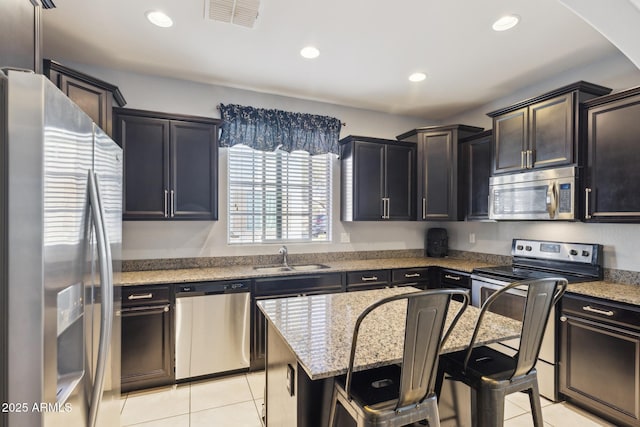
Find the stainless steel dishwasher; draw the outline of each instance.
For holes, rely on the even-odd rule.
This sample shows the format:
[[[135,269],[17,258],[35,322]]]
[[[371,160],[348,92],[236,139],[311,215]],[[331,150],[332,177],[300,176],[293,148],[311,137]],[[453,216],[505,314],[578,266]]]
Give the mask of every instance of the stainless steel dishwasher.
[[[250,281],[240,281],[226,281],[202,282],[179,285],[176,290],[175,333],[175,372],[176,380],[203,376],[249,368],[250,300]]]

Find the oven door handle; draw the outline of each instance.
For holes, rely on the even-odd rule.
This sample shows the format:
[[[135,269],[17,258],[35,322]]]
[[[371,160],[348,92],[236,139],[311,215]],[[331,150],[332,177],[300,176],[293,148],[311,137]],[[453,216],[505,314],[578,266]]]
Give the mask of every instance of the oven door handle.
[[[553,181],[549,186],[547,197],[547,210],[551,219],[555,218],[557,210],[558,204],[558,188],[557,181]]]

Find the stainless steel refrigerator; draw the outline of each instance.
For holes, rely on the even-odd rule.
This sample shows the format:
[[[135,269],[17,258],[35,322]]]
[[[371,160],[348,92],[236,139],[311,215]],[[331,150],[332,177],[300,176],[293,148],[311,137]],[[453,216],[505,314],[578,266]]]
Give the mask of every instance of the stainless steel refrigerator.
[[[10,427],[37,426],[120,426],[120,293],[117,284],[121,268],[122,150],[44,76],[18,71],[0,73],[0,229],[2,241],[0,248],[0,341],[2,424]]]

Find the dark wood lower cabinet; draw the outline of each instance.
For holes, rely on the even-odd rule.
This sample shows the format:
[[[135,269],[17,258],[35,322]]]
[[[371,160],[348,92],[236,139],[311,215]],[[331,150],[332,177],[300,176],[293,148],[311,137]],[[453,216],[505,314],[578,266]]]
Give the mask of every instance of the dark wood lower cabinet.
[[[174,315],[170,286],[160,286],[142,287],[123,289],[123,296],[121,344],[121,392],[170,384],[174,383],[174,335],[173,331]]]
[[[640,309],[588,298],[565,296],[562,303],[561,327],[560,368],[560,392],[567,400],[615,422],[617,425],[640,426]]]

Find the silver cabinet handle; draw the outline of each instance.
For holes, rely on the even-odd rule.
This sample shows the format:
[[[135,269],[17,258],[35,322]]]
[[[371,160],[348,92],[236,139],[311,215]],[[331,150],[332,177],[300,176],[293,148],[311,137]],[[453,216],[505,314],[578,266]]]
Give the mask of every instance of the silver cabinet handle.
[[[610,317],[614,316],[614,312],[610,310],[604,310],[592,307],[588,305],[581,308],[585,311],[603,315]]]
[[[455,280],[457,281],[461,280],[461,277],[459,276],[454,276],[447,274],[444,277],[447,279]]]
[[[170,217],[172,217],[173,218],[175,214],[175,203],[174,190],[171,190],[170,193]]]
[[[590,194],[592,190],[589,187],[585,188],[585,219],[591,219],[591,216],[589,212],[589,202]]]
[[[525,167],[525,151],[521,151],[521,169],[524,169]]]
[[[374,281],[378,280],[378,277],[376,276],[372,276],[368,277],[362,276],[361,279],[361,281],[365,282],[370,281]]]
[[[405,273],[404,276],[406,278],[412,278],[421,277],[421,275],[420,273],[416,273],[408,274],[410,273]]]
[[[164,190],[164,217],[167,218],[168,218],[169,215],[168,211],[169,207],[168,198],[168,191],[166,190]]]
[[[148,293],[146,294],[133,294],[128,296],[127,299],[130,300],[134,300],[149,299],[153,298],[153,293]]]
[[[383,207],[382,219],[389,219],[389,198],[382,198],[382,209]]]
[[[533,155],[533,151],[531,150],[527,150],[526,152],[527,168],[533,168],[533,161],[532,163]]]
[[[423,197],[422,200],[422,218],[423,220],[426,219],[426,197]]]

